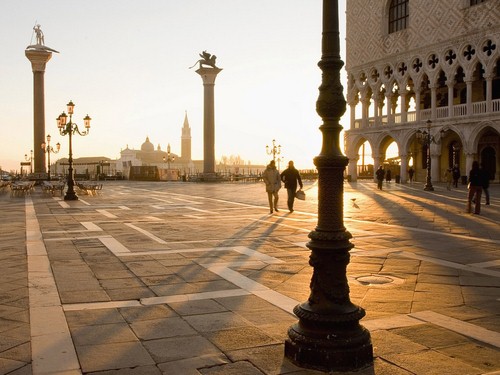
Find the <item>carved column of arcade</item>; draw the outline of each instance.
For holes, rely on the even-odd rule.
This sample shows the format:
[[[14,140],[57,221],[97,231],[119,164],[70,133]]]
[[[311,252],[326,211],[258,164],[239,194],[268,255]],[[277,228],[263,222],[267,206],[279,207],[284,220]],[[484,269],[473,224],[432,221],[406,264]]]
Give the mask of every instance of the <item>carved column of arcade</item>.
[[[370,98],[369,93],[366,86],[360,94],[361,98],[360,99],[362,106],[362,128],[366,128],[369,127],[369,112]]]
[[[314,269],[310,285],[310,295],[307,301],[294,307],[294,312],[300,320],[288,329],[288,338],[285,342],[285,356],[299,366],[326,371],[347,371],[361,368],[373,363],[373,351],[369,332],[358,323],[365,314],[364,310],[350,301],[346,271],[350,256],[349,251],[355,246],[349,241],[352,237],[343,225],[343,174],[348,161],[340,149],[340,134],[342,127],[339,122],[346,108],[340,77],[340,71],[343,65],[340,55],[340,42],[338,16],[338,0],[323,0],[323,22],[322,55],[319,66],[323,73],[316,109],[324,123],[320,126],[323,138],[321,153],[314,159],[318,172],[318,222],[316,228],[309,235],[310,240],[307,245],[311,252],[309,263]]]
[[[25,52],[26,57],[30,60],[32,66],[33,76],[33,117],[34,123],[33,132],[34,168],[33,172],[36,174],[46,173],[46,165],[44,152],[41,148],[41,144],[45,142],[45,116],[44,93],[44,76],[46,64],[52,56],[51,52],[45,50],[27,49]]]
[[[467,175],[467,177],[469,173],[472,168],[473,161],[475,160],[476,155],[477,154],[469,151],[466,152],[464,149],[464,153],[466,157],[465,164],[465,171],[461,170],[462,175]]]
[[[351,178],[350,176],[352,182],[356,182],[357,180],[357,167],[359,160],[359,154],[354,154],[356,155],[350,155],[348,159],[349,161],[347,174],[351,176]]]
[[[430,149],[431,155],[431,181],[440,181],[440,164],[441,148],[440,150],[441,145],[439,144],[431,144]]]
[[[489,113],[492,111],[492,83],[493,75],[491,74],[485,74],[484,79],[485,77],[486,83],[486,112]]]
[[[407,92],[406,88],[401,88],[399,91],[400,98],[401,116],[401,121],[402,123],[406,123],[407,121],[407,112],[408,108],[407,97]]]
[[[407,181],[407,173],[408,161],[409,159],[407,154],[401,154],[400,156],[401,160],[400,169],[400,182],[402,183],[406,183]]]
[[[433,83],[432,82],[429,86],[431,90],[431,120],[432,120],[436,119],[437,99],[436,97],[437,89],[436,85]]]
[[[379,103],[378,107],[379,119],[379,125],[383,125],[382,117],[383,117],[384,98],[384,97],[380,92],[379,94]]]
[[[395,116],[398,103],[399,95],[393,95],[392,98],[391,104],[392,122],[394,125],[396,118],[396,116]]]
[[[473,80],[471,79],[467,80],[466,81],[466,108],[467,114],[468,116],[472,115],[472,90]]]
[[[447,83],[448,91],[448,116],[449,118],[454,117],[454,92],[453,94],[455,84],[455,80],[451,79],[449,79]]]
[[[374,104],[373,102],[374,110],[374,126],[379,126],[380,124],[380,112],[379,105],[380,95],[378,92],[374,92],[373,97]]]
[[[392,108],[392,98],[393,96],[392,92],[388,91],[387,90],[385,94],[386,102],[386,110],[387,120],[387,124],[390,125],[394,124],[394,120]]]
[[[415,100],[416,112],[415,117],[416,115],[416,121],[419,122],[421,117],[420,108],[421,94],[420,87],[416,87],[414,88],[415,92]]]
[[[350,129],[355,129],[355,125],[356,107],[359,102],[358,96],[355,92],[352,88],[348,95],[348,104],[350,108]]]

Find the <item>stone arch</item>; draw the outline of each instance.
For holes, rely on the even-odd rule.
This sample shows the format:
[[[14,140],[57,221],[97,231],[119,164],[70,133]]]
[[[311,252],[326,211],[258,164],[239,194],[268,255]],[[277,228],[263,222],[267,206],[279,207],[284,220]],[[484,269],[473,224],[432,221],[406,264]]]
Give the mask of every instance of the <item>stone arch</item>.
[[[354,182],[357,181],[360,172],[365,172],[362,177],[373,176],[373,165],[364,171],[360,170],[359,165],[360,157],[363,162],[364,155],[361,153],[360,155],[360,149],[366,141],[368,143],[373,153],[373,141],[370,136],[360,135],[352,135],[352,134],[347,137],[346,142],[346,155],[349,159],[347,175],[348,173],[349,179]]]

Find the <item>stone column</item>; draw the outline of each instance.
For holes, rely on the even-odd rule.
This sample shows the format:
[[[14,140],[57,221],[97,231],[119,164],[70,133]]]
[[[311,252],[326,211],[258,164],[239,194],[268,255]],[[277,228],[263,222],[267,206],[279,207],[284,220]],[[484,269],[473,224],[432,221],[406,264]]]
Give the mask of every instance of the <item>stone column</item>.
[[[406,123],[407,121],[407,108],[408,110],[407,101],[407,93],[406,88],[402,88],[404,89],[399,90],[400,97],[401,115],[401,121],[402,123]]]
[[[436,119],[437,106],[436,91],[437,90],[435,85],[433,83],[431,86],[430,84],[431,92],[431,118],[432,120]]]
[[[355,155],[354,157],[349,157],[348,171],[348,175],[352,176],[351,177],[351,182],[356,182],[357,180],[357,165],[359,161],[359,155]]]
[[[416,122],[419,122],[421,117],[420,112],[420,107],[421,95],[420,88],[416,88],[415,91],[415,95],[416,113]]]
[[[489,75],[485,75],[486,85],[486,112],[489,113],[492,111],[492,78],[493,78],[491,74],[487,74]]]
[[[202,77],[204,88],[204,168],[203,172],[205,177],[209,179],[215,178],[215,122],[214,99],[214,89],[216,76],[223,69],[217,68],[206,68],[202,67],[195,71]]]
[[[25,52],[26,57],[30,60],[32,67],[34,82],[34,92],[33,109],[34,127],[33,138],[34,142],[33,146],[34,156],[34,174],[46,174],[45,154],[41,148],[41,144],[45,141],[45,117],[44,94],[44,76],[46,63],[49,61],[52,56],[52,52],[42,49],[27,49]]]
[[[400,169],[400,183],[402,183],[402,184],[407,182],[407,175],[408,159],[408,155],[406,154],[401,154],[400,156],[401,160]]]
[[[472,87],[473,81],[471,80],[466,80],[466,85],[467,89],[466,96],[466,107],[467,115],[469,116],[473,114],[472,111]]]
[[[376,91],[373,95],[374,105],[373,103],[374,109],[374,126],[380,126],[380,117],[379,102],[380,94],[377,92]]]
[[[450,118],[454,117],[454,94],[453,96],[454,86],[455,84],[454,80],[450,80],[450,81],[448,84],[448,118]]]

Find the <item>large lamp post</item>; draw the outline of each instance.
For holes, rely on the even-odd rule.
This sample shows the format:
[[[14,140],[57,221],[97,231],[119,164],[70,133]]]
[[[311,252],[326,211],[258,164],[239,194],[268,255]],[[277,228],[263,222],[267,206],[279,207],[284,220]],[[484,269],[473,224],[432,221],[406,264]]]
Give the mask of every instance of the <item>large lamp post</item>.
[[[438,143],[438,141],[432,136],[430,132],[432,124],[432,120],[427,120],[426,125],[426,129],[422,130],[421,129],[417,130],[416,135],[417,139],[424,145],[426,146],[427,155],[426,156],[427,171],[426,182],[424,189],[426,191],[434,191],[431,179],[431,156],[430,147],[432,143]],[[443,133],[443,130],[440,131]]]
[[[47,154],[48,163],[47,166],[48,181],[52,180],[51,179],[50,170],[50,154],[53,153],[55,154],[59,152],[60,148],[60,144],[59,141],[56,145],[56,149],[55,149],[50,145],[51,137],[50,135],[46,135],[47,143],[43,142],[41,145],[41,150],[42,148],[43,152]]]
[[[88,115],[83,119],[86,130],[82,132],[79,129],[77,124],[72,121],[72,116],[74,112],[74,108],[75,104],[71,101],[67,105],[67,109],[69,116],[69,122],[67,122],[67,115],[63,112],[57,119],[57,123],[59,131],[62,136],[69,135],[69,153],[68,164],[69,162],[67,183],[68,187],[67,191],[64,197],[64,200],[78,200],[78,196],[76,194],[74,190],[73,161],[72,154],[72,135],[77,134],[84,136],[88,135],[90,128],[90,123],[91,119]]]
[[[34,173],[33,172],[33,150],[30,150],[30,156],[29,158],[27,154],[24,155],[25,157],[26,162],[29,162],[30,164],[30,174]]]
[[[340,79],[340,71],[343,65],[340,55],[338,12],[338,0],[323,0],[323,23],[322,56],[318,65],[323,73],[316,110],[324,122],[320,127],[323,137],[322,149],[319,155],[313,160],[318,170],[318,223],[314,231],[309,234],[310,241],[306,245],[311,251],[309,263],[314,269],[310,285],[310,295],[307,301],[294,307],[294,312],[300,320],[289,328],[288,337],[285,342],[285,356],[298,366],[316,369],[323,371],[346,371],[358,369],[368,366],[373,362],[373,351],[369,331],[359,324],[359,320],[364,317],[365,311],[350,301],[346,270],[350,256],[349,251],[355,246],[349,241],[352,237],[343,224],[343,174],[349,160],[342,153],[340,147],[340,134],[342,127],[339,122],[346,108],[346,104]]]
[[[266,145],[266,153],[273,156],[273,161],[277,160],[276,159],[276,155],[279,155],[281,152],[281,145],[276,145],[276,142],[274,138],[272,141],[272,146]]]

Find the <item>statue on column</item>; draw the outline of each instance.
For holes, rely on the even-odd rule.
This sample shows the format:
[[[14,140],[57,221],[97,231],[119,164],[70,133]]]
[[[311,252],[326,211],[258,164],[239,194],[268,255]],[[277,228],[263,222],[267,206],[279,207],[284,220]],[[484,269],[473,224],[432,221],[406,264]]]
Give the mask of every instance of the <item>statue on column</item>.
[[[36,24],[33,28],[36,38],[36,44],[32,45],[30,45],[25,49],[30,50],[34,50],[59,53],[55,50],[46,46],[45,47],[44,34],[42,30],[41,31],[41,26],[40,24]]]
[[[199,68],[202,68],[203,64],[213,68],[219,68],[215,65],[216,57],[217,56],[209,54],[206,50],[199,54],[199,56],[203,59],[196,61],[194,65],[189,68],[190,69],[197,65],[199,62]]]
[[[44,45],[44,35],[42,30],[41,29],[41,25],[37,24],[37,25],[33,27],[33,31],[34,30],[36,35],[37,45]]]

